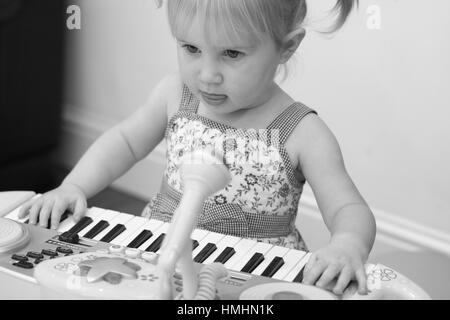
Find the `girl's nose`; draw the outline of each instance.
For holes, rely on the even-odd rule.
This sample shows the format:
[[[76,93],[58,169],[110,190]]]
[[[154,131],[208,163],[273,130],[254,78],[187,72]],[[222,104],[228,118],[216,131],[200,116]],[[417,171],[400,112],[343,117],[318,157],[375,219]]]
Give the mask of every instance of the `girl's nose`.
[[[200,81],[205,84],[219,84],[223,81],[223,77],[216,63],[212,62],[205,62],[201,67],[200,71],[199,76]]]

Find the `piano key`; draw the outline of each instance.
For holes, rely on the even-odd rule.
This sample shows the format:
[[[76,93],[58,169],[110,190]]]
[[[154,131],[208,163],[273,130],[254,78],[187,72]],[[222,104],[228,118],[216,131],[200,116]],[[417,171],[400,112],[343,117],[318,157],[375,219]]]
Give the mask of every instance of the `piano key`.
[[[213,243],[209,242],[211,243],[207,243],[201,251],[195,256],[194,261],[195,262],[199,263],[203,263],[216,249],[217,251],[217,246]]]
[[[166,233],[161,233],[156,239],[156,240],[151,243],[151,244],[144,250],[148,252],[152,252],[156,253],[160,249],[166,235]]]
[[[305,266],[308,261],[311,254],[312,253],[308,253],[304,255],[304,256],[294,267],[282,280],[288,281],[289,282],[293,282],[296,277],[298,276]]]
[[[154,221],[158,221],[162,224],[153,232],[153,236],[146,241],[140,246],[137,248],[143,251],[147,251],[147,250],[158,238],[161,234],[167,234],[168,228],[169,230],[170,223],[164,222],[157,220]],[[156,253],[158,252],[160,248],[158,248],[157,251],[151,251]]]
[[[94,237],[109,226],[109,223],[105,220],[100,220],[97,224],[84,235],[84,238],[92,239]]]
[[[201,241],[199,241],[199,246],[195,249],[193,250],[192,257],[195,258],[203,249],[208,243],[213,243],[213,244],[217,243],[225,237],[225,235],[220,233],[212,232],[208,232],[206,236],[201,239]]]
[[[127,246],[127,247],[132,248],[136,248],[140,246],[141,245],[153,235],[152,231],[144,228],[142,231],[140,231],[139,235],[134,238]]]
[[[228,247],[232,248],[235,253],[234,246],[242,239],[238,237],[227,235],[226,236],[222,238],[219,242],[216,243],[217,249],[213,254],[204,261],[204,264],[208,264],[214,262],[224,250]],[[230,249],[226,250],[230,252]]]
[[[126,230],[126,229],[125,225],[121,224],[116,224],[109,232],[100,239],[100,241],[109,243],[117,237]]]
[[[233,247],[226,247],[219,255],[216,259],[213,260],[213,262],[216,262],[224,264],[233,256],[236,252]]]
[[[303,281],[304,271],[304,266],[296,276],[293,281],[294,282],[302,283],[301,282]]]
[[[73,227],[77,224],[73,218],[73,215],[70,215],[70,217],[59,224],[57,230],[59,233],[63,233],[70,230]],[[92,208],[88,208],[85,213],[84,217],[89,217],[93,219],[104,213],[106,210],[99,208],[94,207]],[[90,228],[85,229],[83,228],[76,233],[80,233],[79,236],[84,235]],[[92,226],[96,225],[95,224],[95,223],[91,225]],[[82,231],[84,232],[79,232]]]
[[[226,268],[230,269],[239,262],[243,259],[252,248],[258,244],[258,242],[254,240],[250,239],[242,238],[234,247],[234,248],[236,252],[224,265]],[[243,267],[243,263],[242,265],[241,269]],[[250,257],[247,258],[250,259]]]
[[[103,220],[103,216],[106,211],[107,210],[96,207],[92,207],[87,210],[85,214],[86,217],[91,217],[92,221],[89,225],[89,226],[78,232],[79,237],[83,237],[101,220]]]
[[[153,219],[144,218],[140,217],[141,219],[145,219],[145,224],[135,230],[135,232],[131,233],[127,239],[124,239],[123,243],[124,247],[130,245],[128,244],[137,245],[136,248],[143,250],[141,248],[145,242],[146,243],[150,239],[154,238],[153,236],[157,233],[159,229],[164,223],[164,222],[159,220]],[[150,231],[151,233],[146,232],[144,237],[146,238],[137,239],[138,237],[144,229]],[[136,243],[131,243],[135,240],[136,238]]]
[[[109,222],[109,227],[108,227],[92,239],[94,240],[101,241],[101,239],[105,237],[109,232],[119,224],[125,226],[126,223],[132,219],[133,219],[134,215],[123,213],[117,212],[110,210],[106,210],[108,211],[104,213],[103,218]],[[109,241],[113,240],[111,238]]]
[[[20,219],[18,217],[19,212],[22,205],[21,205],[6,215],[5,214],[4,218],[8,218],[15,221],[22,223],[26,223],[24,222],[28,220],[28,214],[24,217]],[[37,194],[30,199],[33,200],[34,200],[40,197],[41,195],[42,194]]]
[[[126,230],[117,237],[109,243],[125,246],[133,239],[135,238],[145,224],[148,223],[149,219],[142,217],[138,216],[134,216],[132,219],[125,224]],[[130,236],[134,237],[130,239]]]
[[[199,242],[198,243],[198,244],[193,250],[193,255],[194,257],[194,252],[197,252],[194,250],[198,250],[201,246],[203,240],[210,232],[206,230],[202,229],[194,229],[191,235],[191,238],[193,242],[193,248],[195,245],[195,241]]]
[[[257,275],[262,275],[262,274],[276,256],[283,257],[289,250],[289,248],[285,247],[277,246],[273,246],[264,256],[265,260],[258,266],[258,268],[253,271],[252,274]]]
[[[244,266],[240,271],[242,272],[249,273],[253,272],[256,268],[264,259],[264,254],[263,254],[259,252],[255,252],[251,258],[250,259]]]
[[[192,250],[194,250],[198,247],[199,243],[197,240],[193,239],[192,240]]]
[[[252,259],[255,254],[255,253],[259,253],[263,255],[270,250],[273,246],[272,244],[261,242],[257,242],[240,260],[240,261],[231,267],[232,270],[241,271],[248,262]]]
[[[283,280],[287,275],[294,267],[305,255],[307,252],[295,249],[291,249],[283,256],[284,264],[272,277],[272,278],[280,280]]]
[[[267,277],[272,277],[281,267],[284,263],[284,261],[282,257],[278,256],[276,256],[270,263],[267,267],[262,273],[261,275]]]
[[[93,222],[93,220],[92,218],[88,216],[84,216],[72,227],[68,230],[68,232],[73,234],[77,234],[84,229]]]
[[[67,231],[71,228],[76,224],[75,219],[74,221],[73,216],[71,213],[68,218],[61,222],[58,226],[56,230],[60,233],[63,233]]]

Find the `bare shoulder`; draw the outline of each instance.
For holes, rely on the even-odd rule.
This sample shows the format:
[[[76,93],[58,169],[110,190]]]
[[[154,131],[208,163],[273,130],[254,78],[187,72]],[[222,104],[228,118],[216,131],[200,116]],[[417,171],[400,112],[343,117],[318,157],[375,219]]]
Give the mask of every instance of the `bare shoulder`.
[[[308,162],[312,162],[332,156],[336,160],[340,160],[341,156],[340,148],[336,137],[324,121],[317,114],[311,113],[304,117],[293,131],[286,143],[286,148],[295,160],[296,166],[300,165],[304,166]]]

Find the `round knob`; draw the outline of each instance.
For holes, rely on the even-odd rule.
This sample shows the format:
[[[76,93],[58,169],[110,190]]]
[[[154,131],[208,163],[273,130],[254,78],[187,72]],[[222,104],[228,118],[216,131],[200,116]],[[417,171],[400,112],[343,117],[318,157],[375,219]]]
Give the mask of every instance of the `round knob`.
[[[125,248],[123,246],[117,245],[111,245],[109,248],[109,252],[114,253],[121,253],[123,252]]]

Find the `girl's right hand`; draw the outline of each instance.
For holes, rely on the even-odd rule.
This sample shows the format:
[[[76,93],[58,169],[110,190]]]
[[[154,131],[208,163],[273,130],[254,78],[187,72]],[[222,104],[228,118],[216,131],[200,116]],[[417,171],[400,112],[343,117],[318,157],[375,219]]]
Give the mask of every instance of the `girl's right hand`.
[[[51,214],[51,228],[56,229],[60,222],[61,215],[67,210],[71,211],[73,214],[73,219],[77,222],[85,213],[87,206],[87,199],[82,189],[74,184],[64,183],[57,188],[45,193],[41,196],[39,198],[30,200],[23,205],[20,210],[18,216],[19,218],[23,218],[29,214],[29,224],[35,224],[39,223],[40,226],[46,228]]]

